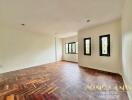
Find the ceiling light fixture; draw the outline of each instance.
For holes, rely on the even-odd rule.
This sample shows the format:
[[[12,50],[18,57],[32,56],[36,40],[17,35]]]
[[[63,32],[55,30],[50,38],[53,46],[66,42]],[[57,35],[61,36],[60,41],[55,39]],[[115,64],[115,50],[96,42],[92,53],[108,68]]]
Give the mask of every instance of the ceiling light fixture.
[[[85,21],[87,22],[87,23],[91,21],[89,19]]]
[[[23,26],[25,26],[25,24],[20,24]]]

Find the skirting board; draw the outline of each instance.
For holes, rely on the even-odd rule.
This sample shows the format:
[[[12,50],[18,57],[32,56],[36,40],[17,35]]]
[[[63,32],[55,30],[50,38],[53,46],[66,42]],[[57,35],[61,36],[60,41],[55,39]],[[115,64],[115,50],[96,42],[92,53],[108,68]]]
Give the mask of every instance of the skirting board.
[[[62,61],[74,63],[79,63],[74,61],[63,60]]]

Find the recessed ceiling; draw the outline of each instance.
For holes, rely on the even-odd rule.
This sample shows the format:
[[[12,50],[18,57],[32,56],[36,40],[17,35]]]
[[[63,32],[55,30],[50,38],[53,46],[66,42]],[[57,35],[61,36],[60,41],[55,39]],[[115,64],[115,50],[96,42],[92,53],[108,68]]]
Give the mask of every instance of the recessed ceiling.
[[[117,18],[119,18],[121,15],[123,0],[0,0],[0,23],[1,23],[8,26],[20,29],[21,27],[25,31],[29,31],[39,33],[58,33],[62,34],[67,33],[76,32],[82,28],[87,26],[87,27]],[[21,25],[22,23],[26,24],[23,28]],[[88,24],[87,21],[89,18],[90,22]]]

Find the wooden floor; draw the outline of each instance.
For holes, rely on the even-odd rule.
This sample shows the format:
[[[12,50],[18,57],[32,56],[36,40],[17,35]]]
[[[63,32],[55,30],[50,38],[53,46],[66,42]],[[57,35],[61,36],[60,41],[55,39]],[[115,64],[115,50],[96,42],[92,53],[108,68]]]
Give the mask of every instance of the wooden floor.
[[[64,62],[58,62],[40,66],[35,67],[16,71],[3,74],[0,75],[0,100],[128,100],[127,94],[122,88],[118,88],[119,86],[123,86],[123,82],[122,77],[116,74],[112,74],[99,71],[80,67],[75,63],[66,62],[62,61]]]

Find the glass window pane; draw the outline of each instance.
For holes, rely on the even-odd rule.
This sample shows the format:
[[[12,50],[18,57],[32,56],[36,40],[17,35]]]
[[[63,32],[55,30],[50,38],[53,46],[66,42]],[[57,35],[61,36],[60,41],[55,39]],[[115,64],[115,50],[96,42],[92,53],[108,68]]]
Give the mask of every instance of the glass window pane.
[[[107,54],[108,52],[107,53],[108,49],[107,51],[108,43],[107,45],[108,41],[107,37],[103,37],[102,40],[102,54]]]
[[[68,53],[68,44],[66,42],[65,47],[65,53]]]
[[[84,55],[91,55],[91,38],[84,38]]]
[[[72,43],[72,53],[75,53],[76,51],[76,44],[74,43]]]
[[[86,47],[86,54],[89,54],[90,52],[90,40],[86,40],[85,42],[87,43],[85,43]]]
[[[73,52],[71,50],[72,47],[71,42],[68,46],[69,46],[68,50],[69,48],[69,53]]]
[[[76,53],[78,53],[78,42],[76,42]]]

